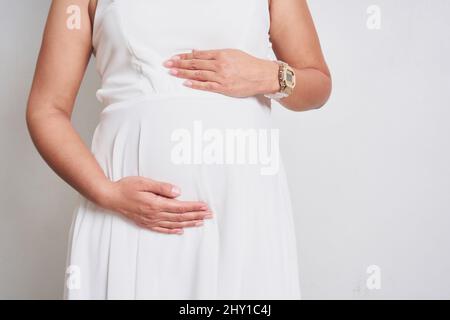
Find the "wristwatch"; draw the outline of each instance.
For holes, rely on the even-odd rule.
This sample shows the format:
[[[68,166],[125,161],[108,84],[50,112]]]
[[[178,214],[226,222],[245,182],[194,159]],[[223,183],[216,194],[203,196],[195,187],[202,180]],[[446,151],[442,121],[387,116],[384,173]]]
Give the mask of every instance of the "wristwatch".
[[[280,91],[276,93],[272,94],[266,94],[265,96],[270,99],[279,100],[287,97],[292,94],[296,84],[296,80],[295,73],[294,69],[292,68],[286,63],[282,61],[276,61],[279,66],[279,71],[278,75],[280,87]]]

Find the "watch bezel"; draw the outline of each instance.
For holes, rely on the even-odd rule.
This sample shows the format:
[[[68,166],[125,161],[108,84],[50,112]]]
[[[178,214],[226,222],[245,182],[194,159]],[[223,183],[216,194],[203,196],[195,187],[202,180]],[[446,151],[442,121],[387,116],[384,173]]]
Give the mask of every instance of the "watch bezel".
[[[288,64],[284,62],[281,61],[279,62],[282,67],[282,71],[280,73],[281,78],[280,79],[280,83],[281,91],[279,92],[285,93],[289,95],[292,93],[295,87],[296,83],[295,71]],[[292,81],[288,81],[288,74],[289,72],[292,76]]]
[[[273,94],[266,94],[265,96],[270,99],[279,100],[287,97],[292,93],[294,89],[296,84],[296,80],[295,73],[294,69],[286,63],[282,61],[275,61],[279,66],[279,81],[280,89],[277,93]],[[287,76],[288,71],[292,74],[292,81],[288,81]]]

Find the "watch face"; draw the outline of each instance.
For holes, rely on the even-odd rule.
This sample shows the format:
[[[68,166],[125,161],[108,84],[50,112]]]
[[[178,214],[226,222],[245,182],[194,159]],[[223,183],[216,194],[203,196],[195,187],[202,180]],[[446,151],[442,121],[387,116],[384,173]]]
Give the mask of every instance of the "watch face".
[[[286,76],[286,81],[289,83],[293,83],[294,79],[294,74],[289,70],[288,69]]]

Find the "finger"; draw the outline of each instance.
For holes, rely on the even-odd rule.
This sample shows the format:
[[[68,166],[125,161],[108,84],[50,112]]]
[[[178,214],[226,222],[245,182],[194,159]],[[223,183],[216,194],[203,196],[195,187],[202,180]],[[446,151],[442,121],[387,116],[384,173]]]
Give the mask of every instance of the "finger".
[[[218,55],[223,50],[199,50],[193,49],[192,52],[194,59],[213,60],[217,59]]]
[[[163,212],[157,217],[164,221],[181,222],[199,220],[208,219],[212,218],[213,214],[209,211],[197,211],[199,212],[178,213],[173,213]]]
[[[180,213],[185,213],[203,211],[207,211],[210,209],[206,203],[202,202],[181,201],[172,199],[162,198],[164,197],[159,197],[157,205],[161,212]]]
[[[218,93],[223,93],[222,86],[218,83],[216,82],[206,81],[188,80],[183,83],[183,84],[188,87],[199,90],[208,91]]]
[[[191,51],[193,52],[176,55],[181,59],[190,60],[194,59],[209,60],[215,60],[220,50],[195,50],[195,49]]]
[[[184,233],[184,230],[182,229],[172,229],[161,227],[150,227],[149,229],[156,232],[167,234],[176,234],[180,235]]]
[[[169,183],[162,182],[142,177],[141,177],[139,181],[139,185],[140,187],[138,191],[151,192],[158,195],[170,198],[174,198],[178,197],[181,193],[181,192],[180,188],[176,186]]]
[[[177,59],[173,60],[169,60],[164,63],[164,66],[171,68],[183,69],[192,70],[202,70],[215,71],[217,70],[217,66],[215,62],[210,60],[189,59],[189,60],[180,59],[176,60]]]
[[[162,233],[171,234],[181,234],[183,233],[183,229],[179,228],[167,228],[155,225],[156,224],[152,221],[148,220],[141,216],[137,216],[134,220],[136,224],[140,227],[150,230]]]
[[[205,223],[201,220],[193,220],[195,221],[176,222],[167,221],[163,221],[159,222],[159,226],[164,228],[171,229],[180,229],[188,227],[198,227],[203,225]]]
[[[174,68],[170,70],[171,74],[179,78],[194,80],[200,81],[204,81],[219,82],[220,78],[217,73],[213,71],[203,70],[194,70],[178,69]]]

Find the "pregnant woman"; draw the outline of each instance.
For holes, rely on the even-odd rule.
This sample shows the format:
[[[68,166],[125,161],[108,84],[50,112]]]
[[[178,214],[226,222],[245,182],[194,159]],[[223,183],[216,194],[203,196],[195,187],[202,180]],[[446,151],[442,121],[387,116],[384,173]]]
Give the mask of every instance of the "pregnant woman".
[[[327,100],[331,90],[331,81],[306,0],[54,0],[51,6],[27,110],[27,124],[36,147],[54,171],[79,192],[81,202],[75,213],[71,231],[65,292],[66,299],[300,299],[293,218],[283,164],[278,155],[277,133],[271,122],[271,101],[275,99],[292,111],[302,111],[320,108]],[[71,125],[71,115],[80,85],[92,52],[102,81],[97,97],[104,106],[89,151]],[[271,59],[270,41],[277,59]]]

